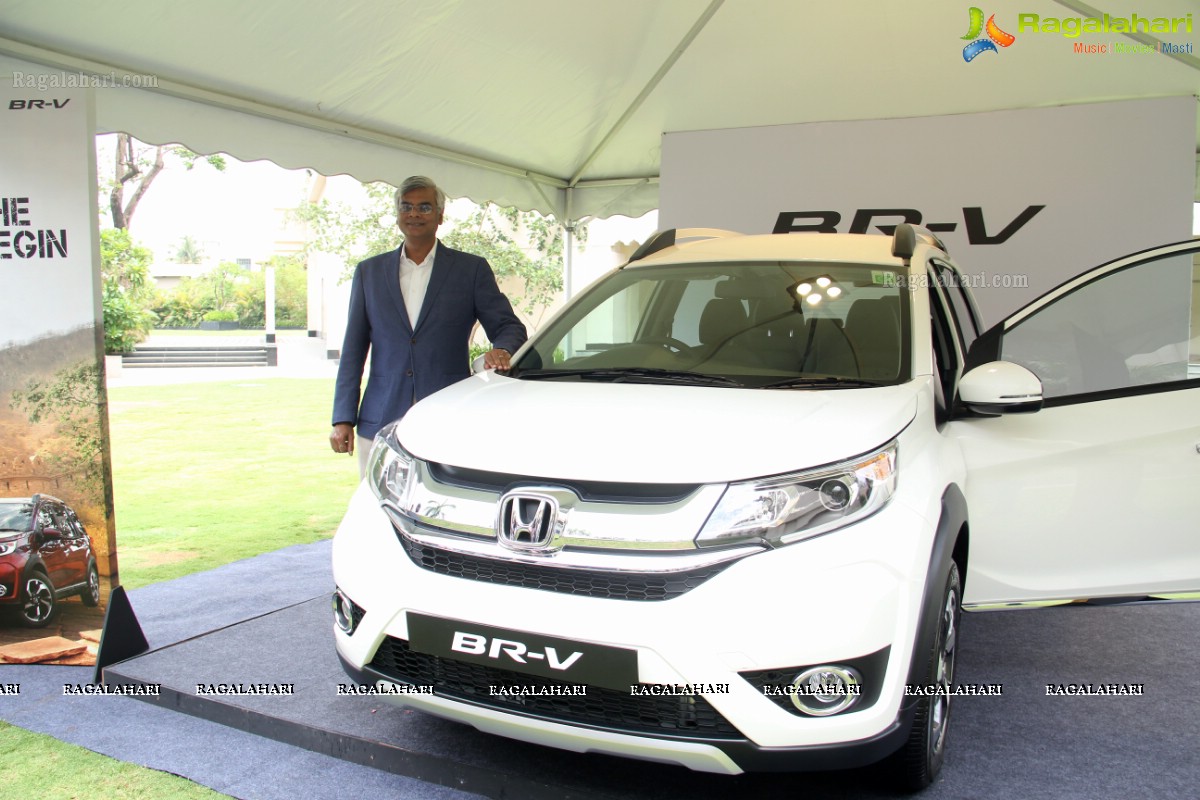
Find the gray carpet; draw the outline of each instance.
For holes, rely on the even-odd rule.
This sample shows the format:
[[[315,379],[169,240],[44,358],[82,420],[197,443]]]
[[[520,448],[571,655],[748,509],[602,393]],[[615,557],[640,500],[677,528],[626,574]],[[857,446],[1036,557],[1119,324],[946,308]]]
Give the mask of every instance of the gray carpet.
[[[329,543],[287,549],[129,594],[152,647],[161,649],[116,667],[124,677],[164,684],[164,702],[188,713],[125,698],[61,697],[61,684],[89,680],[86,668],[0,667],[0,682],[22,682],[20,698],[0,697],[0,717],[126,760],[176,772],[239,798],[332,797],[379,787],[387,798],[465,797],[458,788],[496,798],[645,798],[880,798],[895,797],[882,770],[727,778],[692,773],[680,768],[557,751],[481,734],[470,728],[357,697],[336,697],[336,684],[346,681],[333,652],[329,618]],[[1200,775],[1196,719],[1200,719],[1200,679],[1195,670],[1200,603],[1111,606],[965,614],[957,683],[1002,683],[1003,696],[956,698],[947,763],[937,783],[920,796],[937,800],[1194,798]],[[294,697],[222,697],[216,705],[196,707],[195,682],[295,682]],[[1142,697],[1046,697],[1047,683],[1144,683]],[[197,713],[266,735],[258,736],[194,717]]]

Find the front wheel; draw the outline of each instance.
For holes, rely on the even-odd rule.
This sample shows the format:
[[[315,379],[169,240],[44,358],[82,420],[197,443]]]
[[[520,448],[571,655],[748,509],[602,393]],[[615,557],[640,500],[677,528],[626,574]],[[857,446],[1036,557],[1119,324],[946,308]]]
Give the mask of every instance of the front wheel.
[[[919,700],[914,720],[907,742],[895,755],[899,783],[905,789],[915,791],[925,788],[932,783],[943,765],[956,657],[959,626],[961,618],[961,578],[957,564],[952,560],[943,589],[938,626],[932,650],[929,654],[925,692]]]
[[[82,591],[80,596],[83,604],[88,607],[94,607],[99,604],[101,592],[100,583],[97,567],[95,562],[90,562],[88,570],[87,585]]]
[[[20,614],[22,623],[27,627],[34,628],[40,628],[49,624],[58,608],[54,589],[48,578],[39,573],[35,573],[25,580]]]

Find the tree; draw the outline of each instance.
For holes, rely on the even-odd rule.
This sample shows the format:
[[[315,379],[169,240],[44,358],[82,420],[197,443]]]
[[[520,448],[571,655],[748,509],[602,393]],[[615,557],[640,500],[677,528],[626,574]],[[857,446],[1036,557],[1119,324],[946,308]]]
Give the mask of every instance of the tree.
[[[545,310],[563,286],[563,228],[553,218],[489,204],[477,207],[465,220],[443,230],[441,240],[449,246],[482,256],[488,260],[499,279],[514,277],[521,279],[526,293],[513,299],[514,305],[531,315]],[[294,214],[314,231],[308,247],[342,257],[344,263],[343,280],[350,278],[356,264],[366,256],[398,248],[401,238],[395,223],[394,188],[384,183],[364,184],[367,195],[365,209],[324,200],[316,204],[304,203]],[[537,257],[531,257],[516,242],[525,241]],[[586,237],[585,226],[579,226],[577,236]]]
[[[184,236],[181,241],[176,253],[175,259],[177,263],[186,264],[199,264],[203,258],[203,250],[195,240],[190,236]]]
[[[93,497],[103,498],[105,471],[103,461],[104,448],[98,411],[101,404],[101,374],[97,361],[89,359],[62,370],[45,382],[36,379],[28,381],[24,388],[11,392],[11,407],[24,410],[31,424],[53,422],[60,441],[47,443],[46,452],[38,452],[55,471],[77,475],[77,488]]]
[[[114,177],[109,194],[109,206],[114,227],[120,229],[128,228],[140,202],[154,181],[166,166],[168,157],[176,158],[190,171],[200,156],[179,145],[145,145],[126,133],[118,133],[115,154]],[[222,172],[225,168],[225,160],[219,153],[203,157],[206,162]]]
[[[442,239],[448,246],[485,257],[500,280],[515,276],[523,282],[526,292],[525,296],[512,298],[513,304],[530,314],[549,305],[563,285],[562,243],[544,232],[540,241],[526,235],[540,257],[531,259],[517,244],[514,237],[528,232],[527,219],[529,224],[546,219],[533,213],[501,208],[491,203],[478,207],[462,222],[456,225]],[[549,246],[557,242],[557,252],[551,252]]]
[[[190,278],[185,278],[176,289],[165,291],[156,289],[152,309],[157,318],[156,326],[164,328],[189,328],[198,326],[209,309],[206,305],[202,287]]]
[[[148,270],[154,256],[149,250],[135,243],[127,230],[107,229],[100,232],[101,246],[102,305],[104,322],[105,350],[107,354],[130,352],[137,343],[145,339],[154,324],[155,316],[150,307],[153,301],[153,283]]]
[[[245,271],[245,280],[239,282],[235,290],[235,301],[238,319],[243,327],[255,328],[264,326],[266,301],[265,278],[266,267],[274,267],[275,301],[275,322],[278,327],[305,327],[307,318],[307,276],[304,263],[298,257],[275,255],[266,262],[259,271]]]
[[[215,312],[228,314],[228,319],[236,319],[243,328],[257,328],[265,325],[265,269],[251,270],[226,261],[197,278],[185,278],[173,290],[156,292],[152,307],[162,327],[192,327]],[[299,257],[275,255],[263,265],[275,268],[275,320],[278,327],[305,327],[307,318],[307,277],[305,263]]]
[[[247,283],[249,271],[234,262],[223,262],[194,280],[205,297],[210,311],[235,311],[237,285]]]
[[[396,249],[400,245],[401,237],[395,221],[394,188],[384,182],[361,184],[366,194],[366,202],[361,208],[343,203],[332,203],[325,199],[315,204],[305,202],[292,212],[294,218],[308,225],[311,235],[307,248],[336,255],[342,258],[344,263],[343,280],[349,279],[356,264],[362,259],[374,254]]]

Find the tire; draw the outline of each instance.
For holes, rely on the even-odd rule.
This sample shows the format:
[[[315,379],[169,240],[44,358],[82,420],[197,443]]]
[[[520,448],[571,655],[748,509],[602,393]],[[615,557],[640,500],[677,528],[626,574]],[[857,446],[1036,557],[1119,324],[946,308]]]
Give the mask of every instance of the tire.
[[[87,584],[84,589],[80,591],[80,597],[83,604],[88,607],[96,607],[100,601],[101,591],[99,577],[97,567],[94,561],[89,563],[88,572]]]
[[[19,613],[22,624],[30,628],[43,628],[52,621],[58,609],[58,605],[53,585],[43,573],[33,572],[25,579]]]
[[[924,695],[920,698],[907,742],[893,757],[897,782],[900,788],[909,791],[919,791],[932,783],[944,763],[947,731],[950,717],[951,696],[949,692],[953,683],[961,614],[961,579],[957,563],[952,561],[945,582],[940,605],[941,610],[933,648],[928,657],[925,684],[947,690],[945,694]]]

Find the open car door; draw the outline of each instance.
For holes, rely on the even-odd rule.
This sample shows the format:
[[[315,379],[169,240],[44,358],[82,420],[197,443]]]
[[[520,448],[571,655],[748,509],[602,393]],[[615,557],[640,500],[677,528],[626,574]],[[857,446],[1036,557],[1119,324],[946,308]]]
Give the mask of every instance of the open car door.
[[[1200,592],[1200,239],[1152,249],[1107,264],[1059,286],[979,337],[971,347],[959,389],[958,411],[948,433],[960,440],[967,468],[966,492],[970,525],[970,557],[963,604],[970,606],[1034,603],[1108,597],[1180,596]],[[1006,397],[999,387],[991,404],[980,402],[977,378],[990,368],[993,374],[1024,373],[996,361],[1021,365],[1040,380],[1043,403],[1039,411],[1035,399]]]

